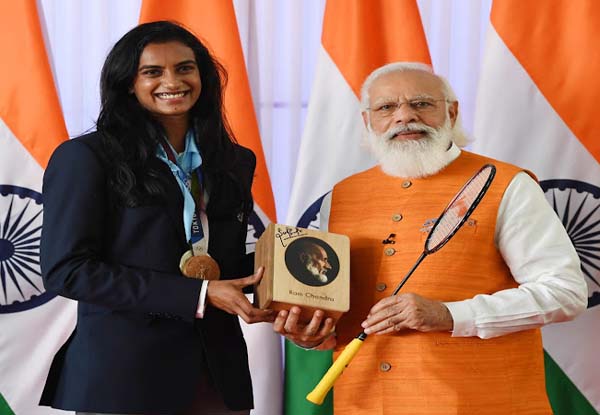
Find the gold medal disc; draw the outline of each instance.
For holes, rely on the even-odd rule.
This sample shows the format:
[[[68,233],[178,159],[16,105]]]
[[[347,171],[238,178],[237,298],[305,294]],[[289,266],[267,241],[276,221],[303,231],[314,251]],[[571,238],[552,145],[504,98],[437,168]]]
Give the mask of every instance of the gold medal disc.
[[[187,251],[182,257],[180,263],[180,268],[182,272],[186,277],[199,279],[212,280],[218,280],[220,276],[220,268],[217,262],[207,254],[198,255],[194,256],[191,251]]]

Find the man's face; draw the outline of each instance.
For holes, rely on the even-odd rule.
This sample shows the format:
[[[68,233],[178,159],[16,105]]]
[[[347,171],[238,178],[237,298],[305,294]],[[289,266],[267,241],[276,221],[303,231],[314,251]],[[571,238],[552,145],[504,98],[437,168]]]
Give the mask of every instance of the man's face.
[[[374,81],[369,89],[369,109],[362,113],[367,129],[367,144],[385,173],[396,177],[426,177],[436,173],[451,161],[447,156],[453,139],[453,129],[458,113],[458,102],[447,102],[444,93],[444,86],[441,80],[432,74],[421,71],[411,70],[400,72],[393,72],[381,76]]]
[[[327,271],[332,268],[328,261],[327,255],[324,249],[320,246],[316,246],[313,252],[307,255],[307,262],[306,264],[307,270],[316,276],[326,276]]]
[[[444,126],[447,112],[450,119],[450,124],[453,125],[457,114],[457,102],[449,103],[447,107],[441,80],[429,73],[423,71],[409,70],[410,71],[394,72],[383,75],[374,81],[369,89],[369,109],[362,114],[366,125],[370,123],[372,131],[377,134],[383,134],[398,126],[406,126],[412,123],[419,123],[437,130]],[[425,137],[428,133],[417,128],[406,131],[402,131],[394,135],[393,140],[418,140]]]

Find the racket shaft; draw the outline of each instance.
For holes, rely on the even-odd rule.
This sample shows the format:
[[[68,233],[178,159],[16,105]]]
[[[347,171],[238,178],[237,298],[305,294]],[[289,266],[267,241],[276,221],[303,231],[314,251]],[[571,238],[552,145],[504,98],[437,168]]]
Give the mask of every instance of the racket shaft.
[[[330,389],[346,367],[352,360],[363,344],[363,340],[355,337],[345,348],[322,378],[315,388],[307,395],[306,399],[311,402],[317,405],[321,405]]]
[[[407,281],[408,279],[413,273],[427,255],[428,255],[426,251],[424,251],[417,260],[416,262],[395,289],[391,295],[391,296],[395,296],[400,290]]]

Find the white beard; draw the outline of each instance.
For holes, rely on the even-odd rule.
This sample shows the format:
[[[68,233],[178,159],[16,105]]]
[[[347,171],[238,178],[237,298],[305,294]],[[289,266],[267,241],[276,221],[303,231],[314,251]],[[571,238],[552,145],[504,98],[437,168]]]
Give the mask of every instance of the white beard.
[[[441,170],[453,160],[448,151],[452,141],[452,129],[449,118],[446,118],[444,125],[437,130],[422,123],[410,123],[403,126],[394,127],[382,134],[376,134],[369,126],[366,139],[368,147],[378,161],[383,171],[388,175],[407,178],[418,178],[433,175]],[[396,140],[392,138],[397,134],[408,131],[422,131],[426,133],[426,137],[416,140]]]
[[[327,282],[326,269],[321,272],[319,271],[317,266],[311,263],[310,263],[306,265],[307,270],[318,280],[323,283]]]

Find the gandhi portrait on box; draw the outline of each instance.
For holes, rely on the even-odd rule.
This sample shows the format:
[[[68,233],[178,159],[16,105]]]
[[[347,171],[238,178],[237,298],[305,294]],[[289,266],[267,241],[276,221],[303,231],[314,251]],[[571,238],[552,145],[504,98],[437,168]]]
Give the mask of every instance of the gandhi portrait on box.
[[[337,273],[337,261],[331,261],[330,255],[323,245],[325,243],[315,238],[301,238],[288,247],[289,252],[286,252],[286,264],[289,270],[295,278],[306,285],[315,286],[320,286],[325,285],[332,281]]]

